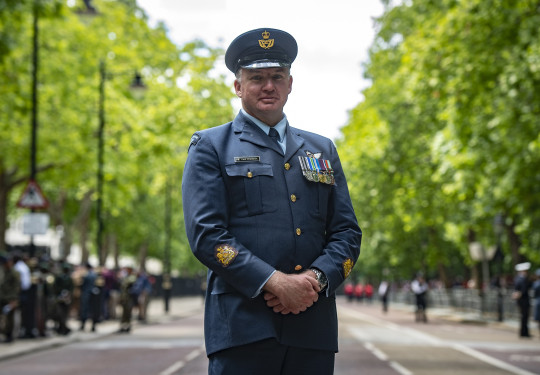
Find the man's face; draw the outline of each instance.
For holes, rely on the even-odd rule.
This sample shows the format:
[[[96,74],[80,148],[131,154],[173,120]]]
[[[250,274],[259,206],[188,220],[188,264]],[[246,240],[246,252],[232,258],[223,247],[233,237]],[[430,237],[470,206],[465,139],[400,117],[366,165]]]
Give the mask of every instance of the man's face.
[[[246,112],[262,121],[268,125],[272,126],[278,123],[283,117],[283,108],[292,89],[292,77],[289,73],[289,68],[277,68],[253,69],[241,69],[240,75],[240,80],[235,80],[234,85],[237,96],[241,99],[243,107]]]

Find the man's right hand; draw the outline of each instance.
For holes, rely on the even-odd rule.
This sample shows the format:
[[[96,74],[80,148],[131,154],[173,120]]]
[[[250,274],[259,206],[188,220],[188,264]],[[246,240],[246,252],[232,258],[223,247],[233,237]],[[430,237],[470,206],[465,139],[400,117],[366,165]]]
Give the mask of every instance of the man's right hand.
[[[277,271],[272,276],[267,282],[263,288],[265,292],[264,297],[268,306],[272,308],[274,312],[284,314],[292,313],[297,314],[306,310],[314,304],[318,299],[318,293],[320,290],[318,283],[314,276],[313,272],[307,271],[300,274],[287,274]]]

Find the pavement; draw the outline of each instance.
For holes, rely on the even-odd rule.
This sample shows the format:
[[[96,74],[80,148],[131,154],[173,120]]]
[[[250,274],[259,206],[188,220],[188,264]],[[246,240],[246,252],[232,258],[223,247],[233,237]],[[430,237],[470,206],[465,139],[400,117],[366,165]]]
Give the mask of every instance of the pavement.
[[[72,330],[70,334],[65,336],[57,335],[50,330],[50,336],[31,339],[14,339],[14,342],[6,343],[0,342],[0,361],[40,351],[73,343],[93,340],[117,333],[120,327],[119,320],[109,320],[101,322],[97,325],[95,332],[90,332],[88,323],[86,331],[79,331],[80,322],[75,319],[70,319],[67,324]],[[169,312],[165,313],[165,305],[163,299],[154,299],[148,304],[147,322],[139,322],[136,318],[136,313],[132,322],[132,330],[136,330],[139,325],[158,324],[173,321],[189,316],[202,311],[204,306],[203,299],[200,295],[195,297],[175,297],[170,299],[169,304]]]
[[[76,319],[71,319],[68,324],[72,331],[68,336],[58,336],[53,333],[49,336],[32,339],[16,339],[10,343],[0,343],[0,361],[40,351],[73,343],[93,340],[117,333],[120,327],[119,320],[110,320],[99,323],[95,332],[83,331],[78,331],[79,323]],[[135,331],[140,324],[158,324],[177,320],[201,312],[204,307],[202,296],[192,297],[174,297],[169,300],[169,313],[165,312],[163,299],[153,299],[150,303],[148,309],[148,318],[146,323],[142,323],[134,319],[132,327]],[[472,324],[491,325],[509,329],[517,332],[520,323],[512,319],[499,322],[483,317],[478,313],[466,313],[450,308],[429,308],[428,313],[431,318],[437,318],[465,324]],[[395,310],[410,311],[413,315],[413,306],[394,302],[390,307]],[[338,303],[346,303],[344,298],[338,297]]]

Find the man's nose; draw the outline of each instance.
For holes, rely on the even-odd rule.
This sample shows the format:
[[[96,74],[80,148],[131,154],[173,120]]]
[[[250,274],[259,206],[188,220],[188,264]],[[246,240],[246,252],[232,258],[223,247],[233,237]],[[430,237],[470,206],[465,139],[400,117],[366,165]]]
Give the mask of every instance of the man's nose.
[[[275,87],[273,80],[270,78],[269,78],[264,81],[263,89],[267,91],[272,91]]]

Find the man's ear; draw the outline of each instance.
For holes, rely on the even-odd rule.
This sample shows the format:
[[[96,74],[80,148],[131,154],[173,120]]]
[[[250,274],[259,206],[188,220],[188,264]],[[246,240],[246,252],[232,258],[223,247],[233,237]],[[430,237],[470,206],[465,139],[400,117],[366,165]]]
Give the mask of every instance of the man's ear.
[[[292,88],[293,78],[291,74],[289,77],[289,88],[288,93],[290,94],[292,92]]]
[[[241,94],[242,94],[241,87],[241,82],[240,82],[237,80],[234,81],[234,86],[236,95],[240,98],[242,97]]]

